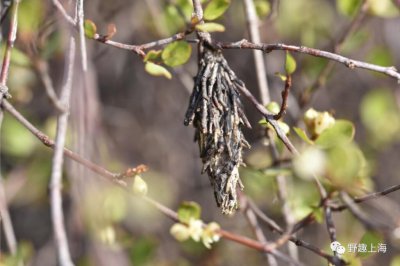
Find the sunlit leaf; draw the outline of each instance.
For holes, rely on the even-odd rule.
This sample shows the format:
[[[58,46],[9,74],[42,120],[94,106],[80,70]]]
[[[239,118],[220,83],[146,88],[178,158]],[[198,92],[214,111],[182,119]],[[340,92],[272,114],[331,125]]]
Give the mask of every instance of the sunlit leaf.
[[[389,49],[384,47],[378,46],[376,46],[370,51],[366,57],[366,60],[367,62],[383,66],[392,66],[393,64],[393,57],[391,54]]]
[[[398,256],[395,256],[392,260],[390,264],[390,266],[400,266],[400,255],[396,255]]]
[[[53,56],[58,53],[61,54],[64,52],[65,46],[65,42],[62,41],[62,35],[63,34],[58,31],[56,31],[49,36],[43,46],[40,52],[41,52],[40,55],[43,59],[47,60]]]
[[[225,31],[225,27],[222,24],[210,22],[209,23],[199,24],[197,24],[195,28],[198,30],[205,32],[221,32]]]
[[[325,221],[324,211],[323,208],[319,207],[314,207],[313,210],[313,214],[316,221],[321,224]]]
[[[201,208],[199,204],[195,202],[191,201],[185,201],[180,205],[177,212],[178,214],[178,218],[180,222],[187,223],[192,219],[199,219],[201,214]]]
[[[296,70],[296,62],[295,60],[289,52],[286,52],[286,56],[285,67],[286,73],[290,75]]]
[[[399,9],[393,4],[392,0],[367,0],[369,8],[369,12],[373,15],[386,18],[391,18],[395,17],[399,15]]]
[[[362,1],[363,0],[336,0],[336,5],[339,12],[344,15],[348,16],[352,16],[356,13],[359,8]]]
[[[358,178],[363,165],[360,155],[360,151],[358,147],[352,142],[348,143],[339,143],[336,145],[331,147],[327,152],[327,163],[328,175],[334,184],[350,191],[354,189],[357,189],[357,185],[362,185],[358,183]]]
[[[275,76],[279,77],[282,81],[286,81],[287,78],[286,75],[279,72],[277,72],[276,71]]]
[[[311,212],[315,210],[315,207],[319,205],[320,198],[317,189],[313,186],[312,182],[300,180],[294,182],[290,182],[288,189],[287,202],[289,205],[293,215],[298,221],[311,213]]]
[[[44,17],[46,8],[45,7],[45,2],[40,0],[31,0],[27,1],[21,1],[18,14],[18,34],[21,35],[17,38],[21,38],[24,40],[29,40],[35,34],[37,34]]]
[[[172,76],[168,70],[161,66],[148,61],[147,63],[146,61],[145,68],[146,72],[154,76],[163,76],[168,79],[171,79],[172,77]]]
[[[302,129],[297,127],[293,127],[293,129],[300,138],[305,141],[309,144],[314,144],[314,142],[307,136],[306,132]]]
[[[133,264],[134,265],[147,265],[147,264],[153,257],[156,250],[156,242],[153,238],[149,237],[144,237],[137,239],[135,238],[133,244],[129,250],[129,257]]]
[[[271,6],[269,1],[265,0],[255,0],[254,3],[257,15],[260,18],[262,18],[270,14],[271,10]]]
[[[185,25],[185,21],[181,16],[179,12],[177,7],[171,4],[168,4],[164,10],[164,11],[161,17],[160,16],[160,21],[153,21],[152,23],[154,24],[154,28],[160,30],[161,32],[165,32],[168,34],[173,34],[182,29]]]
[[[209,20],[214,20],[218,18],[223,15],[230,5],[231,0],[211,0],[211,1],[206,7],[204,11],[204,19]]]
[[[153,61],[157,61],[161,59],[161,56],[162,50],[150,50],[146,55],[144,59],[144,62],[150,61],[155,62]]]
[[[341,53],[346,54],[353,52],[363,46],[368,39],[370,38],[370,34],[368,30],[369,29],[364,28],[357,31],[348,37],[344,43],[341,49]]]
[[[337,145],[341,143],[347,143],[353,140],[355,132],[355,128],[354,126],[350,121],[346,120],[336,120],[335,124],[331,127],[322,132],[315,142],[318,145],[322,147],[331,147]]]
[[[103,204],[104,212],[104,216],[108,219],[113,222],[120,221],[125,217],[127,209],[127,203],[123,194],[122,195],[118,189],[109,189],[111,190],[105,192]]]
[[[361,258],[357,256],[358,255],[354,252],[346,252],[342,255],[342,259],[345,260],[348,266],[363,266],[363,264]]]
[[[191,55],[191,51],[192,51],[190,44],[185,41],[176,41],[166,46],[162,52],[161,56],[163,60],[164,63],[169,66],[173,67],[181,65],[187,62]]]
[[[333,9],[331,3],[333,1],[307,0],[296,0],[294,1],[280,1],[279,10],[279,14],[274,23],[277,30],[281,36],[293,39],[300,39],[299,42],[303,45],[313,47],[318,47],[319,43],[323,43],[330,41],[331,35],[328,33],[332,32],[333,19],[335,18]]]
[[[396,139],[399,139],[400,127],[400,111],[396,104],[394,96],[390,91],[382,88],[378,88],[370,91],[363,98],[361,102],[360,109],[361,120],[368,131],[371,139],[377,144],[388,143]]]
[[[280,107],[278,103],[274,101],[272,101],[266,105],[266,109],[269,111],[274,114],[278,114],[280,110]]]
[[[184,15],[186,20],[189,21],[190,21],[192,12],[193,12],[193,5],[191,0],[177,0],[177,4],[182,11]]]
[[[33,135],[19,123],[14,119],[5,119],[2,126],[2,131],[1,137],[3,145],[2,148],[6,154],[19,157],[24,157],[32,154],[37,144],[37,141]]]
[[[380,244],[384,244],[384,239],[382,235],[376,232],[372,231],[367,231],[362,237],[360,241],[358,242],[361,244],[366,244],[368,252],[358,252],[357,255],[359,257],[367,257],[376,253],[377,251],[379,243]],[[376,252],[369,252],[371,251],[375,250],[374,251]]]
[[[97,28],[96,24],[92,21],[88,19],[87,18],[84,22],[84,26],[85,36],[88,38],[94,38],[94,37],[97,32]]]
[[[34,249],[31,243],[26,242],[22,241],[20,242],[19,240],[18,244],[17,249],[15,254],[12,254],[6,255],[6,253],[2,254],[1,260],[0,261],[0,265],[3,266],[23,265],[25,261],[31,260],[30,259],[34,253]]]
[[[30,66],[31,65],[31,61],[29,57],[25,53],[18,49],[19,48],[14,47],[11,51],[11,63],[19,66],[26,67]],[[5,50],[6,46],[3,41],[0,46],[0,51],[1,55],[4,55]]]

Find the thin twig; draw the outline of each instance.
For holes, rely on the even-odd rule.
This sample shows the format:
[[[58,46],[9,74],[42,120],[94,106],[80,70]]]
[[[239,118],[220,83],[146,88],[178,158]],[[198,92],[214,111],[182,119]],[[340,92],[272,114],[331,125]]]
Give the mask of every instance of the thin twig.
[[[1,107],[8,112],[19,122],[31,132],[35,136],[46,146],[50,148],[54,148],[55,144],[53,140],[52,140],[46,135],[34,126],[20,113],[6,100],[4,99],[2,103],[1,102]],[[113,173],[103,168],[84,158],[70,150],[64,147],[64,155],[77,162],[83,165],[92,171],[106,178],[118,180],[118,177],[122,174],[118,173]]]
[[[4,54],[0,76],[0,105],[2,102],[4,96],[9,97],[7,82],[11,57],[11,52],[16,38],[18,25],[18,11],[20,0],[14,0],[12,4],[12,8],[11,15],[10,24],[6,46]],[[17,251],[17,243],[11,220],[8,210],[6,198],[1,173],[0,174],[0,218],[3,224],[3,228],[6,236],[6,241],[11,254],[15,255]],[[0,107],[0,130],[2,123],[4,114],[2,109]],[[18,265],[22,265],[22,262],[18,262]]]
[[[280,110],[278,114],[274,115],[274,119],[279,120],[285,113],[287,109],[288,105],[287,101],[288,101],[289,92],[292,85],[292,79],[290,74],[287,74],[286,77],[285,83],[285,87],[281,94],[282,98],[282,101]]]
[[[256,72],[259,91],[260,96],[262,105],[265,105],[270,102],[270,97],[266,74],[265,64],[263,54],[261,51],[253,50],[253,56],[255,63]],[[257,43],[261,42],[259,28],[259,23],[254,4],[253,0],[243,0],[245,8],[246,18],[251,42]]]
[[[57,130],[55,142],[50,183],[51,205],[53,229],[58,253],[58,259],[61,266],[71,266],[73,264],[69,250],[67,237],[64,224],[64,216],[62,206],[62,175],[64,148],[68,122],[69,110],[69,104],[72,86],[72,82],[75,54],[75,38],[71,36],[69,45],[68,56],[66,63],[65,81],[60,94],[60,100],[58,101],[64,109],[63,113],[59,115],[57,123]]]
[[[199,0],[193,0],[194,13],[195,14],[191,15],[196,17],[198,21],[202,21],[203,19],[203,10],[201,5],[201,1]]]
[[[0,103],[4,95],[9,96],[8,92],[7,83],[8,76],[11,57],[11,52],[15,42],[17,33],[18,23],[18,10],[20,2],[20,0],[14,0],[12,6],[11,20],[9,30],[8,36],[6,44],[6,48],[4,54],[1,71],[0,74]]]
[[[57,0],[52,0],[52,1],[55,6],[60,12],[62,15],[66,20],[69,23],[73,26],[76,26],[77,22],[76,20],[69,15],[61,3]]]
[[[335,61],[344,65],[351,69],[359,68],[366,69],[372,71],[381,73],[400,81],[400,74],[394,66],[386,67],[368,63],[361,61],[351,59],[341,55],[317,49],[301,46],[289,45],[281,43],[276,44],[254,43],[250,42],[244,38],[243,40],[236,42],[215,42],[214,45],[221,49],[254,49],[261,50],[267,53],[276,50],[281,50],[301,53],[310,55],[312,56],[324,58]]]
[[[17,243],[13,227],[8,208],[6,196],[4,186],[3,178],[0,171],[0,228],[2,223],[3,224],[3,228],[5,235],[5,239],[9,250],[12,255],[15,255],[17,251]],[[0,110],[0,130],[2,125],[4,113]],[[1,157],[0,159],[0,167],[1,165]],[[0,170],[1,172],[1,167]]]
[[[341,193],[340,191],[340,196],[344,203],[352,214],[368,229],[375,229],[376,227],[376,225],[372,222],[370,220],[368,216],[359,208],[348,194],[342,191]]]
[[[84,158],[68,149],[64,148],[64,155],[68,157],[92,171],[112,182],[124,190],[130,191],[127,182],[118,178],[122,175],[120,174],[113,173],[98,165]],[[11,105],[7,100],[3,100],[1,106],[19,122],[39,139],[46,147],[54,148],[55,142],[52,140],[42,132],[35,127]],[[249,238],[229,232],[224,230],[220,230],[219,233],[225,238],[249,247],[264,252],[271,252],[275,255],[276,254],[280,257],[284,257],[284,255],[276,252],[273,245],[271,246],[266,246],[259,242]],[[151,204],[164,214],[175,221],[178,221],[176,213],[168,208],[152,199],[145,197],[145,200]],[[294,263],[290,258],[286,258],[289,262]]]
[[[285,133],[283,132],[278,123],[274,118],[274,114],[268,111],[263,105],[259,103],[255,97],[252,94],[244,85],[245,84],[239,84],[238,88],[252,103],[255,107],[265,118],[272,126],[276,132],[279,139],[283,142],[290,152],[294,154],[298,154],[298,151],[287,137]]]
[[[297,245],[297,246],[302,247],[324,258],[329,262],[335,265],[345,265],[344,261],[327,253],[319,248],[312,245],[307,242],[300,239],[295,236],[291,235],[289,240]],[[285,232],[279,225],[258,208],[259,207],[250,200],[249,201],[249,205],[253,210],[257,216],[271,228],[271,230],[278,232],[280,234],[284,234]],[[313,221],[312,217],[312,213],[311,213],[293,226],[292,233],[294,233]]]
[[[393,192],[400,190],[400,185],[394,185],[382,191],[378,192],[371,193],[361,197],[355,198],[353,200],[354,203],[360,203],[374,199],[381,197]],[[333,212],[334,211],[342,211],[347,209],[348,207],[348,205],[344,205],[335,206],[331,206]]]
[[[7,16],[10,10],[11,5],[11,1],[10,0],[8,1],[3,1],[2,4],[2,9],[0,15],[0,24],[1,26]]]
[[[264,244],[268,244],[268,242],[258,222],[257,217],[253,210],[247,205],[249,205],[247,197],[242,193],[239,193],[241,203],[240,204],[241,208],[245,215],[258,241]],[[278,265],[276,259],[271,254],[265,253],[267,259],[270,266]]]
[[[320,204],[323,207],[324,211],[326,225],[329,237],[331,241],[332,242],[336,241],[337,237],[336,228],[333,220],[331,207],[329,205],[329,200],[330,200],[327,192],[323,185],[321,183],[319,179],[315,174],[313,177],[319,191],[321,199]],[[333,251],[334,256],[340,259],[339,254],[335,251]]]
[[[46,94],[51,102],[54,106],[60,113],[64,112],[64,108],[65,108],[59,100],[55,91],[52,80],[51,79],[48,70],[48,64],[45,60],[37,59],[34,65],[39,73],[40,78],[41,78],[45,88]]]
[[[77,15],[77,23],[79,34],[80,47],[82,68],[83,72],[87,72],[87,55],[86,42],[84,28],[84,0],[78,0],[76,1]]]

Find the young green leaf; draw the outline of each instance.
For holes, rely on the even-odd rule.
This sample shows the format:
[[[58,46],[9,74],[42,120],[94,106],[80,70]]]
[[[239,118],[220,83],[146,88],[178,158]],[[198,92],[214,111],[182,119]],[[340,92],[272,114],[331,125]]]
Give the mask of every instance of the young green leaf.
[[[182,202],[182,203],[178,209],[177,214],[178,212],[178,218],[180,222],[185,223],[190,223],[188,222],[192,219],[194,219],[196,220],[200,218],[201,212],[201,208],[199,204],[195,202],[191,201],[184,201],[186,202]]]
[[[286,81],[287,78],[286,75],[278,72],[277,71],[274,75],[278,77],[283,81]]]
[[[400,12],[399,11],[395,5],[391,0],[368,0],[369,12],[373,15],[380,17],[387,18],[392,18],[398,16]]]
[[[278,103],[274,101],[271,102],[270,102],[266,105],[266,109],[274,114],[278,114],[280,110],[280,107]]]
[[[214,20],[218,18],[223,15],[228,8],[230,4],[230,0],[212,0],[207,6],[204,11],[204,19],[209,20]]]
[[[209,22],[209,23],[200,24],[196,25],[195,29],[205,32],[221,32],[225,31],[225,27],[222,25],[218,23]]]
[[[355,132],[355,128],[354,126],[350,121],[346,120],[336,120],[335,124],[331,127],[322,132],[320,136],[317,139],[315,143],[320,146],[323,147],[332,147],[339,144],[344,143],[348,143],[352,141],[354,137]]]
[[[286,73],[290,75],[296,70],[296,62],[294,58],[293,58],[289,52],[286,52],[286,56],[285,67]]]
[[[353,16],[357,11],[362,1],[360,0],[337,0],[336,3],[337,8],[339,12],[346,16]]]
[[[361,244],[365,244],[367,248],[367,252],[358,252],[357,255],[359,257],[366,257],[372,255],[376,252],[379,247],[379,245],[384,244],[384,239],[382,235],[376,232],[372,231],[367,231],[362,237],[360,241],[358,242]]]
[[[171,79],[172,77],[171,73],[168,70],[161,66],[148,61],[147,63],[146,61],[145,68],[146,72],[154,76],[163,76],[168,79]]]
[[[361,120],[367,129],[372,141],[374,145],[389,143],[399,138],[400,130],[400,111],[396,103],[395,97],[391,91],[383,88],[377,88],[367,93],[363,98],[361,102],[360,108]]]
[[[191,51],[192,51],[190,44],[189,44],[185,41],[176,41],[166,46],[162,52],[161,56],[164,63],[169,66],[173,67],[181,65],[187,62],[191,55]]]
[[[271,11],[271,6],[269,1],[265,0],[256,0],[258,1],[254,1],[254,3],[257,15],[260,18],[262,18],[268,15]]]
[[[145,62],[150,61],[157,61],[161,59],[161,56],[162,50],[150,50],[146,55],[143,61]]]
[[[88,39],[89,38],[93,39],[94,37],[97,32],[97,28],[96,24],[92,21],[88,19],[87,18],[84,22],[84,29],[85,35]]]
[[[293,129],[300,138],[309,144],[314,144],[314,143],[307,135],[303,129],[297,127],[293,127]]]

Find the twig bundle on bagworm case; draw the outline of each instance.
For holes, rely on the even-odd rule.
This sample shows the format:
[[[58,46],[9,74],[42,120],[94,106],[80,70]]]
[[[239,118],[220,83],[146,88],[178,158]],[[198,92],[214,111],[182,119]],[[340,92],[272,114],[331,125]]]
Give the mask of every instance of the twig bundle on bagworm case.
[[[238,85],[243,86],[243,82],[238,79],[235,74],[228,65],[221,52],[205,50],[201,59],[199,70],[195,80],[194,88],[191,96],[184,123],[186,126],[192,124],[196,128],[195,139],[199,145],[200,153],[203,163],[203,168],[202,173],[207,172],[214,190],[215,199],[223,214],[232,214],[238,205],[237,200],[237,188],[243,189],[243,185],[240,179],[238,169],[242,162],[242,147],[251,147],[244,137],[241,129],[243,125],[251,127],[244,113],[242,105],[239,97]]]

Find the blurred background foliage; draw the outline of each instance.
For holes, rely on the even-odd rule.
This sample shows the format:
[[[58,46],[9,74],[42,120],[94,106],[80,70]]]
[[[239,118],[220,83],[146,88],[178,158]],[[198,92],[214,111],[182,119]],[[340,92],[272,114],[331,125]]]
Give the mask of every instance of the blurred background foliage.
[[[288,183],[288,205],[296,219],[301,219],[311,211],[322,219],[298,233],[299,237],[329,252],[329,240],[318,205],[320,196],[308,176],[316,172],[329,191],[344,190],[355,196],[374,190],[378,191],[400,182],[400,101],[399,84],[386,76],[362,70],[350,70],[337,63],[323,87],[314,94],[310,106],[322,117],[324,112],[337,122],[317,137],[307,123],[306,110],[296,104],[295,98],[313,83],[328,61],[301,54],[292,54],[298,64],[293,79],[293,89],[288,112],[282,121],[290,127],[289,135],[301,152],[301,156],[278,166],[274,164],[264,138],[266,126],[256,123],[262,118],[247,101],[243,101],[253,129],[244,131],[252,146],[245,154],[246,167],[240,169],[245,192],[264,211],[281,225],[285,224],[282,212],[283,202],[279,199],[276,177],[282,174]],[[174,62],[164,67],[173,75],[171,80],[146,74],[143,61],[131,53],[88,40],[89,61],[99,95],[100,111],[102,137],[98,139],[98,150],[102,165],[117,172],[141,163],[149,165],[151,170],[142,176],[149,186],[149,195],[175,210],[182,200],[191,200],[201,204],[204,221],[215,220],[225,229],[254,237],[243,215],[239,212],[233,217],[222,216],[215,204],[208,177],[200,174],[201,164],[196,145],[193,141],[194,129],[183,127],[183,119],[197,66],[196,45],[181,47],[192,55],[185,65],[172,68]],[[107,183],[101,188],[88,189],[79,199],[79,209],[72,205],[70,179],[67,175],[64,188],[65,206],[71,251],[78,265],[108,265],[98,259],[104,250],[121,265],[265,265],[263,254],[227,241],[220,241],[210,250],[192,240],[178,244],[168,232],[172,222],[137,198],[131,197]],[[55,265],[55,252],[49,213],[48,184],[51,166],[51,153],[14,119],[6,113],[1,132],[1,168],[13,222],[19,243],[18,258],[2,254],[0,265],[14,265],[19,257],[35,265]],[[13,50],[10,76],[8,81],[13,103],[30,121],[48,135],[54,137],[56,110],[47,98],[36,62],[47,61],[54,86],[58,89],[62,83],[64,55],[68,30],[63,19],[49,1],[25,0],[21,2],[16,46]],[[278,10],[274,10],[271,1],[255,0],[263,42],[303,45],[330,51],[361,8],[362,0],[280,0]],[[185,29],[191,19],[192,5],[190,0],[150,0],[142,1],[120,0],[108,1],[94,0],[86,3],[85,16],[96,24],[98,32],[106,32],[107,25],[115,23],[117,31],[113,39],[121,42],[139,44],[169,36]],[[380,65],[400,67],[399,6],[388,0],[366,0],[369,4],[367,15],[356,32],[348,37],[341,50],[342,55]],[[380,241],[388,245],[387,252],[364,257],[346,254],[353,265],[400,265],[400,240],[374,237],[362,238],[366,231],[347,211],[333,213],[341,244]],[[227,11],[214,21],[225,26],[226,32],[212,34],[216,40],[235,41],[248,37],[242,1],[227,1]],[[252,56],[250,51],[229,50],[223,52],[231,66],[256,96],[257,86]],[[392,193],[387,200],[361,205],[368,214],[386,223],[400,224],[400,193]],[[273,100],[279,102],[283,81],[273,73],[284,72],[285,55],[279,51],[265,55],[268,80]],[[320,265],[325,262],[300,247],[300,259],[308,265]],[[279,237],[263,226],[268,239]],[[291,156],[279,145],[283,159]],[[1,249],[6,252],[6,245],[2,236]],[[90,242],[95,240],[100,246],[92,248]],[[316,118],[312,127],[320,125]],[[205,0],[203,6],[213,4]],[[5,44],[1,41],[1,55]],[[67,161],[67,168],[74,164]]]

